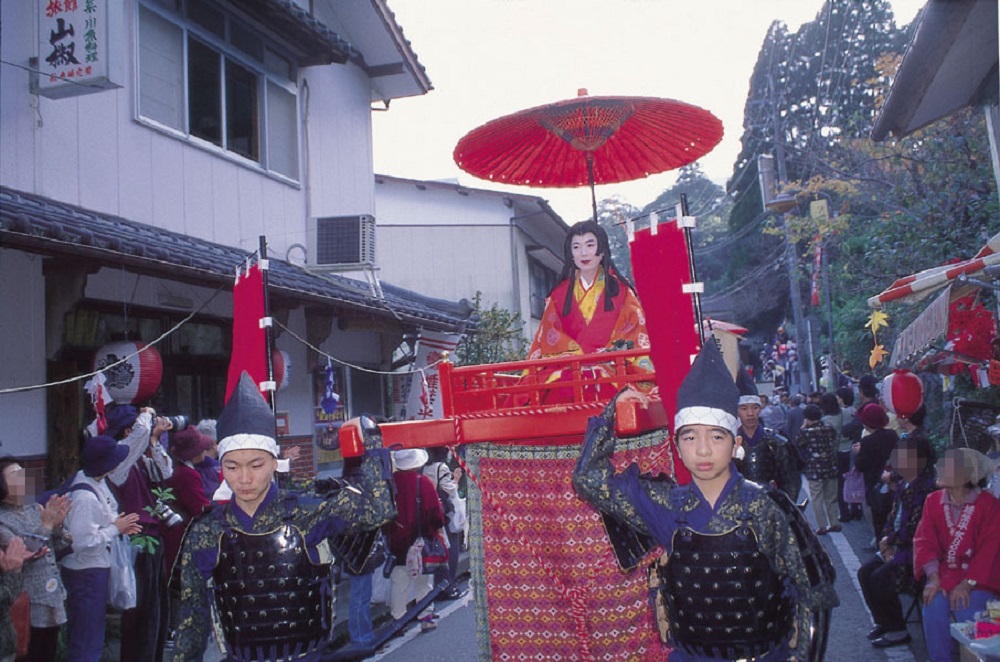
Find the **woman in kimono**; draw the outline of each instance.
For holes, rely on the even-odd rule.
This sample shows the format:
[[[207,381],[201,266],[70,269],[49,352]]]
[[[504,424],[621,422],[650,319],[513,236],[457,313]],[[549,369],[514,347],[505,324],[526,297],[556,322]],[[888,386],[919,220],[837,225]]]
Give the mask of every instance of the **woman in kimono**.
[[[528,354],[528,361],[558,356],[588,354],[614,349],[649,349],[649,342],[644,313],[630,283],[617,272],[611,257],[606,231],[593,221],[583,221],[572,226],[564,244],[564,266],[560,281],[551,292]],[[601,383],[585,389],[585,399],[590,400],[606,400],[613,396],[621,384]],[[551,389],[543,395],[543,402],[548,403],[573,401],[572,392],[568,387]],[[648,357],[635,357],[626,362],[627,373],[647,372],[653,369]],[[549,383],[569,379],[564,370],[548,368],[538,375],[539,380]],[[585,377],[599,378],[611,374],[605,365],[585,369]]]

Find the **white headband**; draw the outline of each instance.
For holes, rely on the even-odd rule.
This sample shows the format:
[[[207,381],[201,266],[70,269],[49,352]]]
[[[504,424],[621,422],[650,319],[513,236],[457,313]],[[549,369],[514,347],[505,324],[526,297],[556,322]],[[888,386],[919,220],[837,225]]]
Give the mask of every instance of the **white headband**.
[[[218,443],[218,451],[220,460],[227,452],[236,450],[251,449],[263,450],[270,453],[277,458],[280,453],[277,443],[273,438],[258,434],[253,434],[242,433],[229,436]]]
[[[674,428],[675,434],[684,426],[697,424],[713,426],[729,430],[735,438],[739,423],[737,417],[723,410],[715,408],[702,406],[689,406],[678,410],[675,416]]]

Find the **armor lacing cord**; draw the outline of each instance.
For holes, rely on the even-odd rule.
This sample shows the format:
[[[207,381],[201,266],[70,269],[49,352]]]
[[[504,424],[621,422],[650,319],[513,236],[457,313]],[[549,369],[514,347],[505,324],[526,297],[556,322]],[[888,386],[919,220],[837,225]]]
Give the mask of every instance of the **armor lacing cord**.
[[[581,657],[584,661],[593,662],[595,659],[589,645],[589,633],[587,625],[585,596],[579,588],[567,586],[557,575],[553,566],[542,558],[537,549],[523,534],[513,518],[503,509],[481,485],[476,475],[470,471],[468,465],[458,454],[455,446],[447,446],[451,454],[480,491],[483,500],[512,530],[517,540],[528,548],[533,558],[543,569],[570,605],[570,613],[574,620]],[[456,417],[456,440],[461,443],[459,432],[460,426]],[[593,405],[569,405],[568,408],[591,408]],[[526,410],[535,413],[539,410]],[[515,410],[520,412],[525,410]]]

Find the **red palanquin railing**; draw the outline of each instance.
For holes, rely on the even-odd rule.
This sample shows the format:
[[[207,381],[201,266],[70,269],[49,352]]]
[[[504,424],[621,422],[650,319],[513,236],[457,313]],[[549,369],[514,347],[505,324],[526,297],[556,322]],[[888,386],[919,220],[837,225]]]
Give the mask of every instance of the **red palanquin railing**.
[[[609,399],[598,400],[591,392],[597,384],[611,384],[617,389],[631,383],[653,383],[656,377],[652,372],[638,371],[630,367],[629,359],[649,356],[648,350],[636,349],[493,364],[457,367],[445,360],[439,367],[443,415],[441,419],[413,420],[380,424],[384,446],[388,448],[422,448],[481,442],[491,442],[524,445],[565,445],[581,443],[589,418],[601,412]],[[619,401],[616,407],[616,431],[619,436],[629,436],[670,425],[660,399],[652,397],[646,407],[635,401]],[[354,425],[344,425],[339,432],[341,452],[346,457],[359,455],[364,451],[359,431]],[[549,404],[544,401],[555,390],[570,392],[573,400]],[[558,380],[550,383],[545,381],[557,371],[561,372]]]

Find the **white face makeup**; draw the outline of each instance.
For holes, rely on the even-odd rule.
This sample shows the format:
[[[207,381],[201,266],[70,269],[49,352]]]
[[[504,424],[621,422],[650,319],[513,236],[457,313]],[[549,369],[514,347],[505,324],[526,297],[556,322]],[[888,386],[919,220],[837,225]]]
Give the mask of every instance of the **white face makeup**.
[[[574,264],[581,273],[582,277],[588,282],[593,282],[601,263],[602,256],[599,252],[599,243],[595,234],[589,232],[571,238],[571,252]]]

